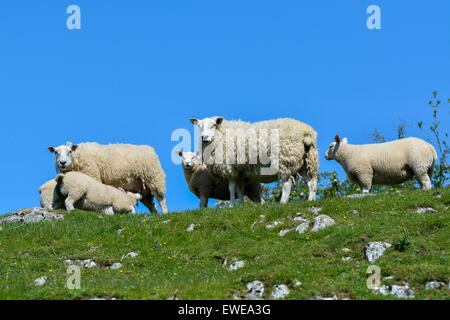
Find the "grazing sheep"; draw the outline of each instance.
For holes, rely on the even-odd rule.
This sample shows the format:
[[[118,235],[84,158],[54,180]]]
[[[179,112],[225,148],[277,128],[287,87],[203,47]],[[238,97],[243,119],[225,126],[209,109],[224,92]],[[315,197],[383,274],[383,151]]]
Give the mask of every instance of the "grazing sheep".
[[[200,208],[207,207],[209,197],[210,198],[224,200],[230,200],[230,195],[227,180],[215,177],[210,172],[206,165],[199,163],[199,153],[177,151],[177,153],[182,159],[182,166],[185,178],[190,191],[200,199]],[[244,194],[248,196],[253,203],[265,203],[261,196],[264,185],[253,181],[248,181],[245,185]]]
[[[82,143],[78,145],[73,145],[69,141],[67,144],[57,147],[49,147],[48,150],[55,154],[55,165],[57,173],[64,173],[72,171],[78,171],[88,175],[96,180],[105,184],[132,192],[142,194],[142,203],[152,212],[157,212],[157,208],[152,198],[156,197],[163,213],[167,213],[167,208],[166,201],[164,196],[166,191],[165,180],[165,174],[162,168],[158,157],[153,148],[146,146],[138,146],[126,144],[119,144],[101,145],[97,143]]]
[[[65,208],[64,198],[60,192],[59,188],[57,188],[57,183],[55,179],[51,179],[39,188],[40,200],[41,207],[48,210],[53,209],[58,209]]]
[[[414,176],[416,177],[424,190],[432,189],[431,180],[434,164],[437,159],[437,153],[432,145],[420,139],[412,137],[383,143],[360,145],[354,145],[348,144],[347,137],[341,140],[339,135],[335,135],[335,142],[331,143],[325,154],[326,160],[336,160],[344,169],[349,179],[354,182],[359,184],[362,189],[363,193],[369,192],[373,184],[383,184],[390,185],[402,183]]]
[[[230,201],[233,206],[235,202],[235,190],[242,202],[245,179],[263,183],[270,183],[281,179],[283,183],[282,196],[280,202],[284,203],[288,202],[293,181],[299,175],[307,180],[309,191],[308,200],[315,200],[317,185],[317,175],[319,167],[317,144],[317,133],[308,125],[299,121],[288,118],[251,123],[240,121],[227,121],[222,117],[217,116],[201,120],[193,118],[189,120],[200,128],[202,154],[204,161],[213,174],[229,181]]]
[[[141,198],[140,194],[133,193],[118,189],[108,185],[103,184],[92,178],[80,172],[73,171],[58,175],[54,181],[56,182],[55,189],[59,189],[60,193],[64,199],[64,204],[67,211],[72,211],[76,207],[83,210],[90,210],[102,212],[108,214],[113,214],[116,212],[128,212],[135,213],[134,207]]]

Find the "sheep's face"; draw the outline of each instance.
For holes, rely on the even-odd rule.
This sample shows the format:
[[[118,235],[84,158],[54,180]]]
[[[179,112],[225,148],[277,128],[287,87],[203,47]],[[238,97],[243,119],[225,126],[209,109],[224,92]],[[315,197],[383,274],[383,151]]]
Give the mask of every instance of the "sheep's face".
[[[182,156],[182,163],[183,167],[188,169],[193,168],[194,164],[198,163],[199,158],[199,154],[197,151],[196,153],[190,152],[185,152],[177,151],[177,153],[181,158]]]
[[[202,142],[207,143],[211,142],[214,139],[216,132],[217,127],[223,122],[223,117],[220,117],[216,116],[214,117],[206,118],[202,120],[196,119],[197,118],[192,118],[190,119],[191,123],[198,126],[200,131],[200,135],[202,140]]]
[[[336,154],[340,147],[343,145],[347,144],[347,138],[342,139],[342,142],[338,134],[335,137],[335,142],[332,142],[329,146],[328,150],[325,153],[325,158],[328,160],[335,160],[336,158]]]
[[[72,164],[72,153],[76,150],[78,146],[76,145],[72,145],[72,143],[67,143],[66,145],[62,145],[58,147],[48,147],[49,151],[55,154],[55,163],[57,167],[61,170],[64,170]]]

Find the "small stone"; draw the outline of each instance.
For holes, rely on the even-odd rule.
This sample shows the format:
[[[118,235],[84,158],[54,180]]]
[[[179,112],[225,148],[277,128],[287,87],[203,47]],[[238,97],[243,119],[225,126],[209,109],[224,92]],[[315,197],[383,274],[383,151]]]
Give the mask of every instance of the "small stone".
[[[356,215],[360,213],[358,211],[354,209],[353,211],[352,209],[352,214],[355,214]]]
[[[387,276],[386,278],[385,276],[383,280],[391,280],[395,277],[391,276]]]
[[[155,243],[154,241],[154,247],[156,248],[157,247],[161,247],[161,246],[160,242],[156,241]]]
[[[34,281],[36,287],[37,286],[43,286],[45,284],[47,277],[45,276],[38,278]]]
[[[232,297],[233,300],[241,300],[241,297],[237,294],[233,294]]]
[[[117,235],[120,235],[124,229],[125,228],[120,228],[122,229],[117,230]]]
[[[308,209],[310,211],[314,214],[318,214],[322,209],[323,208],[314,207],[312,207]]]
[[[422,214],[423,213],[432,212],[434,213],[438,211],[433,208],[429,207],[425,208],[419,207],[416,211],[416,213]]]
[[[352,250],[350,249],[345,247],[340,250],[343,252],[349,252]]]
[[[65,262],[63,263],[69,264],[73,264],[73,261],[69,259],[67,259],[63,261]]]
[[[438,199],[442,198],[442,194],[438,194],[434,196],[436,197],[434,198],[440,198]]]
[[[303,283],[297,280],[294,281],[294,286],[297,287],[301,286],[302,284]]]
[[[335,295],[331,297],[330,297],[314,296],[309,299],[311,300],[338,300],[338,299],[336,295]]]
[[[42,221],[48,221],[61,220],[65,218],[64,215],[55,213],[39,207],[35,207],[33,208],[29,208],[17,210],[1,220],[0,219],[0,223],[13,223],[17,222],[28,223],[36,223]]]
[[[286,285],[282,284],[280,285],[275,285],[271,294],[271,298],[276,299],[281,299],[287,296],[290,292],[290,290]]]
[[[275,221],[271,224],[266,225],[267,230],[268,229],[271,229],[276,227],[284,223],[280,222],[281,221]]]
[[[109,268],[114,270],[117,269],[121,268],[123,266],[121,265],[123,264],[119,263],[115,262],[117,263],[113,263]]]
[[[161,224],[166,224],[170,222],[171,220],[170,219],[168,220],[162,221]]]
[[[365,255],[368,261],[372,263],[373,262],[375,262],[378,258],[382,256],[384,252],[387,248],[391,247],[391,244],[386,242],[371,242],[366,245],[365,250]]]
[[[363,198],[367,196],[373,196],[376,194],[370,193],[362,193],[360,194],[353,194],[345,196],[345,198],[353,199],[358,198]]]
[[[351,261],[352,259],[352,257],[342,257],[342,261]]]
[[[293,229],[283,229],[285,230],[281,230],[279,233],[279,236],[283,237],[284,236],[290,231]]]
[[[444,282],[436,281],[429,281],[431,282],[427,282],[425,286],[425,290],[437,290],[445,286],[445,284]]]
[[[314,218],[314,225],[311,231],[315,232],[335,224],[335,222],[333,219],[326,215],[319,215],[318,217]]]
[[[186,232],[190,232],[194,231],[195,226],[196,225],[192,223],[186,230]]]
[[[232,263],[231,262],[229,269],[230,271],[234,271],[241,268],[245,266],[245,262],[243,261],[237,261]]]
[[[255,280],[255,281],[248,283],[247,286],[248,293],[246,297],[247,300],[262,300],[264,295],[264,285],[261,281]]]
[[[92,268],[96,266],[96,263],[93,261],[89,259],[85,260],[84,260],[82,265],[83,265],[84,268]]]
[[[127,258],[134,258],[138,256],[138,254],[134,252],[131,252],[127,254],[124,256]]]

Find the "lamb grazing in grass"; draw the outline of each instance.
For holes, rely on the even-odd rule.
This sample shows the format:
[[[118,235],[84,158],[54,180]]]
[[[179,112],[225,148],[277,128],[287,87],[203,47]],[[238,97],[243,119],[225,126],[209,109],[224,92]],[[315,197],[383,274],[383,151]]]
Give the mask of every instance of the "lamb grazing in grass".
[[[283,187],[280,203],[284,203],[288,201],[293,182],[298,175],[302,176],[307,182],[309,190],[308,200],[315,200],[317,185],[317,175],[319,168],[317,145],[317,133],[308,124],[289,118],[250,123],[241,121],[227,121],[222,117],[215,116],[201,120],[193,118],[189,120],[200,129],[202,153],[204,161],[214,175],[229,181],[230,203],[234,206],[236,190],[241,202],[243,198],[244,183],[247,179],[253,181],[263,183],[270,183],[282,179]]]
[[[344,169],[349,179],[354,182],[359,184],[362,189],[363,193],[369,192],[373,184],[385,184],[390,185],[402,183],[415,176],[424,190],[432,189],[431,180],[434,164],[437,159],[437,153],[432,145],[420,139],[412,137],[383,143],[360,145],[352,145],[347,143],[347,137],[341,140],[339,135],[335,135],[335,142],[331,143],[325,154],[326,160],[336,160]]]
[[[182,159],[182,166],[185,178],[190,191],[200,199],[200,208],[207,207],[209,197],[210,198],[224,200],[230,200],[230,195],[227,180],[213,177],[207,166],[203,164],[199,161],[200,154],[198,153],[177,151],[177,153]],[[261,196],[263,189],[263,184],[251,181],[248,181],[245,185],[244,194],[248,196],[251,201],[255,203],[265,203]]]
[[[134,207],[141,198],[140,194],[133,193],[118,189],[108,185],[103,184],[92,178],[80,172],[73,171],[58,175],[55,179],[56,184],[55,189],[58,189],[64,200],[65,209],[70,212],[76,208],[84,210],[89,210],[101,212],[108,214],[113,214],[116,212],[128,212],[135,213]]]
[[[167,213],[167,207],[165,197],[166,188],[165,183],[165,174],[162,168],[158,157],[153,148],[144,145],[140,146],[125,144],[119,144],[101,145],[97,143],[82,143],[78,145],[73,145],[70,142],[65,145],[57,147],[49,147],[48,150],[55,154],[55,165],[57,173],[66,173],[72,171],[77,171],[85,174],[104,184],[123,189],[134,193],[138,193],[143,195],[141,202],[152,212],[157,212],[157,208],[152,199],[156,197],[163,213]]]
[[[39,188],[40,200],[41,207],[48,210],[65,208],[64,200],[65,200],[60,191],[57,187],[57,183],[55,179],[51,179]]]

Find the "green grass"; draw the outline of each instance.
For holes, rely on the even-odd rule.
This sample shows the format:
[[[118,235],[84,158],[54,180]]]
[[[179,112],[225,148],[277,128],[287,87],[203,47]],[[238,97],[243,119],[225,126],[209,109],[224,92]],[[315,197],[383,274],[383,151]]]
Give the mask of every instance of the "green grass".
[[[449,282],[449,218],[450,188],[427,191],[412,191],[397,193],[384,193],[361,199],[346,199],[320,200],[313,203],[294,202],[284,205],[270,203],[263,205],[246,205],[222,209],[205,209],[165,215],[126,215],[106,216],[98,213],[75,211],[66,215],[65,220],[22,225],[18,224],[3,225],[0,234],[0,299],[83,299],[95,297],[126,299],[166,299],[178,289],[178,297],[182,299],[231,299],[234,294],[245,296],[247,283],[254,280],[264,281],[267,299],[274,284],[286,284],[292,289],[287,299],[307,299],[316,295],[355,299],[393,299],[393,297],[375,294],[366,287],[368,261],[364,257],[364,246],[371,241],[386,241],[393,244],[375,264],[381,268],[382,275],[395,277],[382,284],[393,284],[407,281],[416,293],[416,299],[450,299],[450,293],[447,286],[439,290],[423,290],[427,281],[434,280]],[[301,236],[293,230],[281,238],[278,234],[280,230],[297,224],[290,219],[298,212],[303,212],[311,221],[315,215],[308,210],[313,205],[324,209],[320,212],[335,219],[335,225],[315,233],[308,231]],[[91,269],[81,269],[81,290],[70,290],[65,287],[67,277],[65,259],[92,259],[99,265]],[[224,258],[243,260],[247,263],[243,268],[232,272],[221,266]],[[132,250],[140,255],[136,258],[123,260],[123,267],[117,271],[106,268]],[[436,208],[437,213],[416,214],[416,209],[423,206]],[[283,221],[285,225],[268,230],[265,225],[275,220]],[[47,283],[41,287],[34,286],[34,280],[42,276],[47,276]],[[260,220],[260,215],[265,215],[265,222],[252,227],[253,222]],[[190,234],[184,230],[192,223],[198,224]],[[354,260],[346,262],[340,259],[350,255]],[[352,249],[349,253],[341,252],[343,246]],[[304,283],[299,287],[294,286],[295,279]],[[161,243],[161,247],[154,247],[155,242]],[[160,223],[168,219],[172,220],[166,224]],[[116,234],[119,229],[123,229],[121,235]],[[355,208],[359,213],[351,213]]]

